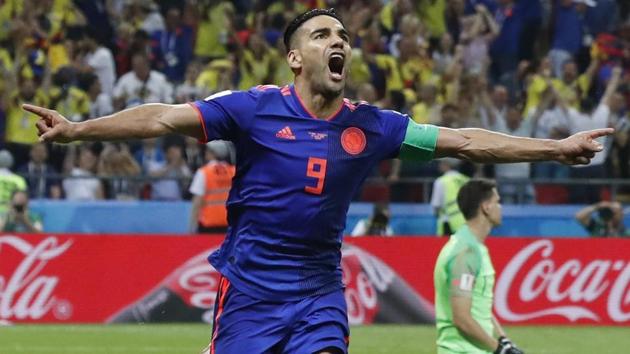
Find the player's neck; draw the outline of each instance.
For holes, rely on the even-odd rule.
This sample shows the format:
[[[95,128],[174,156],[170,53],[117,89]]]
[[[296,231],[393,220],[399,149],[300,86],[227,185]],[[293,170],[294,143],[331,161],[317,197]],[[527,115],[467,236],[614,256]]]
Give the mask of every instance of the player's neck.
[[[309,85],[298,80],[296,80],[294,87],[307,111],[319,118],[323,118],[324,119],[329,117],[339,110],[340,107],[343,103],[343,92],[336,97],[332,98],[326,97],[320,93],[313,92]]]
[[[492,229],[492,225],[488,222],[486,218],[481,216],[468,220],[466,223],[471,233],[473,233],[478,240],[482,243],[484,243],[487,237]]]

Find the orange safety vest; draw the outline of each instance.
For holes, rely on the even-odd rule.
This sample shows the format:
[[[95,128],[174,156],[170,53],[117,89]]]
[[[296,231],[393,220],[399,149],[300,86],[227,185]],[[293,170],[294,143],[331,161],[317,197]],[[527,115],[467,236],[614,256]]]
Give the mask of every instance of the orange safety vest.
[[[205,192],[203,196],[203,202],[200,209],[198,221],[202,225],[208,227],[220,227],[227,226],[227,212],[225,204],[228,198],[233,176],[235,175],[235,166],[222,162],[210,162],[200,169],[205,177]]]

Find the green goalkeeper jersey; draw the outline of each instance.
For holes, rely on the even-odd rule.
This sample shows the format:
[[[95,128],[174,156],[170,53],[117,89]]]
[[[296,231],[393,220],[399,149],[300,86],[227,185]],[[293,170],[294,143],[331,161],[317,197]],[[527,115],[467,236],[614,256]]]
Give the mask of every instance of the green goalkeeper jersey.
[[[460,334],[454,325],[450,297],[455,296],[464,296],[472,298],[471,315],[491,337],[493,336],[494,328],[492,320],[493,291],[495,280],[495,271],[490,258],[487,247],[477,239],[465,224],[452,236],[442,249],[438,257],[434,272],[436,320],[438,353],[462,353],[473,354],[490,352],[473,344]]]

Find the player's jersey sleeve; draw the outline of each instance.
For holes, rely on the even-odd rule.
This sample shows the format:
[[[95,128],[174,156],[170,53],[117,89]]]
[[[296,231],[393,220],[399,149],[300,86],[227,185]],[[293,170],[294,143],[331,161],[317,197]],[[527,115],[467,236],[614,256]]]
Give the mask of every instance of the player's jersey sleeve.
[[[454,254],[454,255],[447,264],[447,270],[446,268],[449,291],[451,296],[457,296],[472,297],[473,290],[475,281],[481,268],[482,257],[476,249],[470,247],[466,247]]]
[[[384,155],[384,159],[394,158],[398,156],[400,152],[402,144],[404,140],[407,128],[411,121],[410,116],[391,110],[379,110],[378,113],[381,120],[384,138],[382,149]]]
[[[200,122],[204,132],[204,142],[218,139],[234,141],[240,132],[247,131],[252,120],[255,114],[257,100],[260,92],[254,88],[248,91],[223,91],[212,95],[204,99],[189,103],[198,111]]]

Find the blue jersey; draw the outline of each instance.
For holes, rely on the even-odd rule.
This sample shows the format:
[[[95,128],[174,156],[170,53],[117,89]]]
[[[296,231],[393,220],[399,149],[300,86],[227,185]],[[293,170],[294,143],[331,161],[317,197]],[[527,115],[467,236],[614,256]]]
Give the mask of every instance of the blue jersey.
[[[347,100],[330,119],[319,119],[310,114],[293,87],[259,86],[248,91],[224,91],[191,104],[198,109],[206,140],[224,139],[235,142],[237,154],[236,172],[227,203],[229,229],[221,248],[209,256],[210,263],[231,282],[235,288],[251,296],[270,301],[294,301],[310,296],[328,293],[343,288],[340,263],[342,238],[348,207],[358,188],[379,161],[397,156],[406,133],[409,117],[393,111],[382,110],[366,104],[354,105]]]

